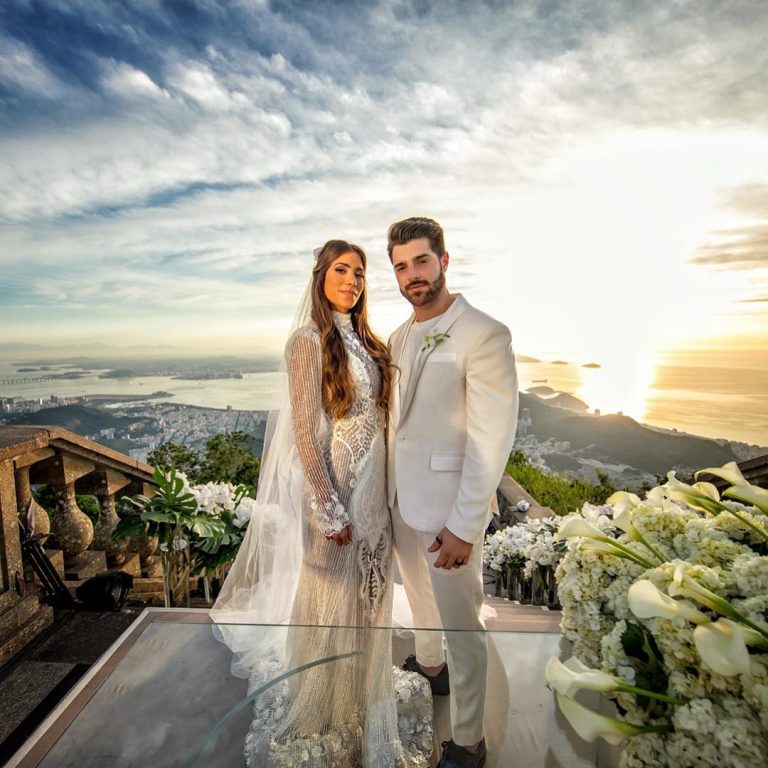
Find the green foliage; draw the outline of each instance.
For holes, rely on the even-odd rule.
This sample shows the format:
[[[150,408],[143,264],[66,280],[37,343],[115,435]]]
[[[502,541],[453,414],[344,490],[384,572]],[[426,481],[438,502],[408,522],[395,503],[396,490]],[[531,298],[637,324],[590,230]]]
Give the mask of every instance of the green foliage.
[[[668,679],[663,666],[663,655],[660,651],[652,634],[644,628],[629,621],[627,627],[621,637],[621,644],[636,673],[635,685],[645,690],[667,695]],[[660,706],[657,700],[644,696],[638,696],[637,701],[642,708],[647,710],[656,709]]]
[[[506,468],[507,473],[542,505],[551,509],[557,514],[562,515],[581,508],[585,501],[597,505],[605,503],[606,499],[617,490],[605,473],[597,471],[598,484],[594,484],[578,478],[547,474],[531,465],[523,453],[515,450],[511,455]]]
[[[153,473],[153,480],[157,488],[156,493],[151,499],[140,494],[132,498],[126,496],[122,519],[113,532],[113,538],[119,539],[142,534],[146,523],[148,535],[160,537],[161,550],[171,551],[183,541],[185,547],[189,543],[184,537],[193,534],[203,537],[216,535],[224,530],[224,526],[220,519],[203,513],[198,513],[196,499],[184,486],[183,480],[178,476],[176,470],[171,468],[166,476],[160,469],[156,468]]]
[[[167,473],[172,468],[185,474],[192,485],[200,482],[199,478],[202,460],[198,452],[184,445],[168,441],[150,452],[147,457],[147,463]]]
[[[177,443],[167,442],[148,454],[147,460],[149,464],[166,472],[173,468],[185,474],[192,485],[209,482],[228,482],[234,485],[244,485],[255,490],[258,482],[260,462],[254,452],[256,445],[256,438],[250,434],[240,431],[215,435],[207,441],[204,457],[193,449]]]
[[[113,538],[120,539],[139,536],[145,534],[159,537],[161,554],[166,559],[177,560],[181,557],[179,550],[188,549],[193,574],[209,575],[235,557],[247,529],[247,524],[240,528],[235,523],[235,511],[245,497],[253,498],[255,491],[248,486],[240,485],[234,491],[234,510],[219,509],[214,513],[198,510],[196,497],[185,487],[175,468],[171,467],[166,472],[156,467],[153,473],[153,479],[157,489],[156,494],[150,498],[140,495],[124,498],[118,511],[121,518],[113,533]]]
[[[93,523],[97,523],[100,512],[100,507],[97,498],[92,495],[76,495],[76,501],[79,509],[89,517]]]
[[[32,495],[37,503],[44,508],[50,517],[56,514],[58,506],[56,495],[52,487],[46,484],[42,484],[32,487]]]
[[[258,482],[260,462],[252,450],[255,442],[254,438],[246,432],[236,431],[217,435],[208,440],[198,482],[216,482],[225,481],[237,485],[244,485],[255,489]]]
[[[246,532],[247,526],[241,529],[234,525],[234,512],[225,509],[220,511],[220,519],[223,523],[224,529],[207,538],[199,538],[193,543],[194,551],[194,564],[191,572],[196,575],[208,575],[213,573],[222,566],[234,559]]]

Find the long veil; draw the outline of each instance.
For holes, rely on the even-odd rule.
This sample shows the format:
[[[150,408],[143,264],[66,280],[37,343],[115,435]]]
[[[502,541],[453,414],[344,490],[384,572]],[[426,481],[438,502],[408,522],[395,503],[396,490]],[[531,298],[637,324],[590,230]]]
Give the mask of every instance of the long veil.
[[[277,642],[285,643],[286,633],[266,632],[257,625],[288,625],[290,618],[303,558],[301,502],[303,483],[303,471],[294,445],[290,403],[285,358],[279,370],[279,390],[275,400],[277,407],[270,410],[267,418],[255,507],[244,539],[210,614],[214,622],[214,635],[227,644],[233,654],[232,675],[248,678],[252,669],[271,650],[282,654],[284,648],[274,647]],[[311,321],[311,277],[295,313],[289,335]]]

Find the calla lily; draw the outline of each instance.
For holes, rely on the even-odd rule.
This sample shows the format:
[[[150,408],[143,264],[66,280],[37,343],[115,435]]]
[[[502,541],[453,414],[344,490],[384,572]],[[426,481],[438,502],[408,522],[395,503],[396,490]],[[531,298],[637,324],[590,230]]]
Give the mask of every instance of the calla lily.
[[[581,537],[587,540],[581,543],[582,548],[602,552],[629,559],[646,568],[653,568],[654,564],[650,562],[629,548],[602,532],[599,528],[580,517],[573,516],[566,519],[554,537],[557,542],[568,538]],[[602,546],[597,546],[598,542]]]
[[[753,622],[733,607],[730,602],[700,584],[686,573],[687,563],[681,562],[676,566],[673,578],[668,587],[668,594],[673,597],[681,596],[689,598],[732,620],[752,629],[764,638],[768,639],[768,631]]]
[[[608,498],[606,503],[613,505],[614,513],[614,521],[617,514],[621,514],[628,510],[634,509],[640,502],[640,498],[635,494],[623,491],[617,491]]]
[[[695,478],[702,474],[707,474],[719,477],[731,485],[747,485],[748,483],[741,472],[736,462],[730,462],[718,468],[707,468],[700,470],[695,473]]]
[[[768,514],[768,490],[746,483],[742,485],[735,485],[727,489],[723,494],[726,496],[756,507],[763,513]]]
[[[553,538],[557,541],[561,541],[573,537],[581,537],[598,540],[606,540],[610,538],[596,526],[579,516],[570,516],[560,526]]]
[[[750,662],[747,647],[748,640],[753,644],[760,644],[762,639],[759,634],[728,619],[723,618],[697,627],[694,631],[694,641],[697,649],[704,663],[717,673],[726,676],[731,676],[750,673]]]
[[[571,698],[556,693],[556,698],[561,711],[578,735],[583,739],[590,742],[598,738],[602,738],[610,744],[618,745],[625,739],[644,733],[662,732],[670,730],[670,725],[640,726],[613,718],[601,715],[585,707]]]
[[[667,473],[667,482],[663,487],[667,497],[680,501],[695,509],[716,514],[726,507],[721,503],[718,491],[712,483],[697,483],[691,486],[676,479],[674,470]]]
[[[583,664],[578,658],[572,657],[563,663],[555,657],[551,657],[545,668],[545,679],[548,685],[557,692],[567,696],[571,696],[581,689],[593,690],[606,692],[614,690],[623,681],[601,671],[592,669]]]
[[[650,580],[641,579],[632,584],[628,591],[628,600],[629,606],[635,616],[644,619],[658,617],[670,619],[679,617],[697,624],[707,623],[711,620],[688,600],[676,600],[660,591]]]
[[[599,670],[590,668],[585,665],[576,657],[572,657],[561,663],[556,657],[552,657],[547,664],[545,671],[545,678],[548,686],[560,694],[571,697],[581,689],[605,692],[624,692],[658,699],[669,703],[682,704],[683,700],[673,698],[663,694],[635,687],[626,683],[621,679]]]

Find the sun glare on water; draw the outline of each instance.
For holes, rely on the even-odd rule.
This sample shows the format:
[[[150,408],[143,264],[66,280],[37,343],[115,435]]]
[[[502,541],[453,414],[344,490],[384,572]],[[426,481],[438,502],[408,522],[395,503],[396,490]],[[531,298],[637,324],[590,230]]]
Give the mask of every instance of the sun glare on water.
[[[604,361],[601,368],[580,368],[582,382],[574,395],[589,405],[591,413],[597,410],[602,414],[620,413],[642,422],[646,413],[646,405],[654,379],[655,371],[654,358],[649,356],[627,358],[623,355],[617,355],[615,359]]]

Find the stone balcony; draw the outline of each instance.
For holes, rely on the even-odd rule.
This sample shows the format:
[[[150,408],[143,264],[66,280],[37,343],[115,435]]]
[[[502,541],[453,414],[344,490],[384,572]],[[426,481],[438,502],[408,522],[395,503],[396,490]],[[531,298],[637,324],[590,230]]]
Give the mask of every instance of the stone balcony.
[[[47,626],[53,620],[53,608],[43,603],[33,572],[23,561],[18,522],[42,536],[50,560],[70,587],[99,572],[115,567],[140,578],[143,568],[152,568],[153,541],[114,542],[111,536],[118,519],[115,507],[116,500],[123,496],[150,492],[151,470],[149,466],[64,429],[51,427],[0,426],[0,619],[0,664],[4,663]],[[51,519],[32,497],[31,486],[44,483],[54,491],[57,508]],[[96,525],[77,505],[77,494],[92,494],[99,502],[99,516]]]

